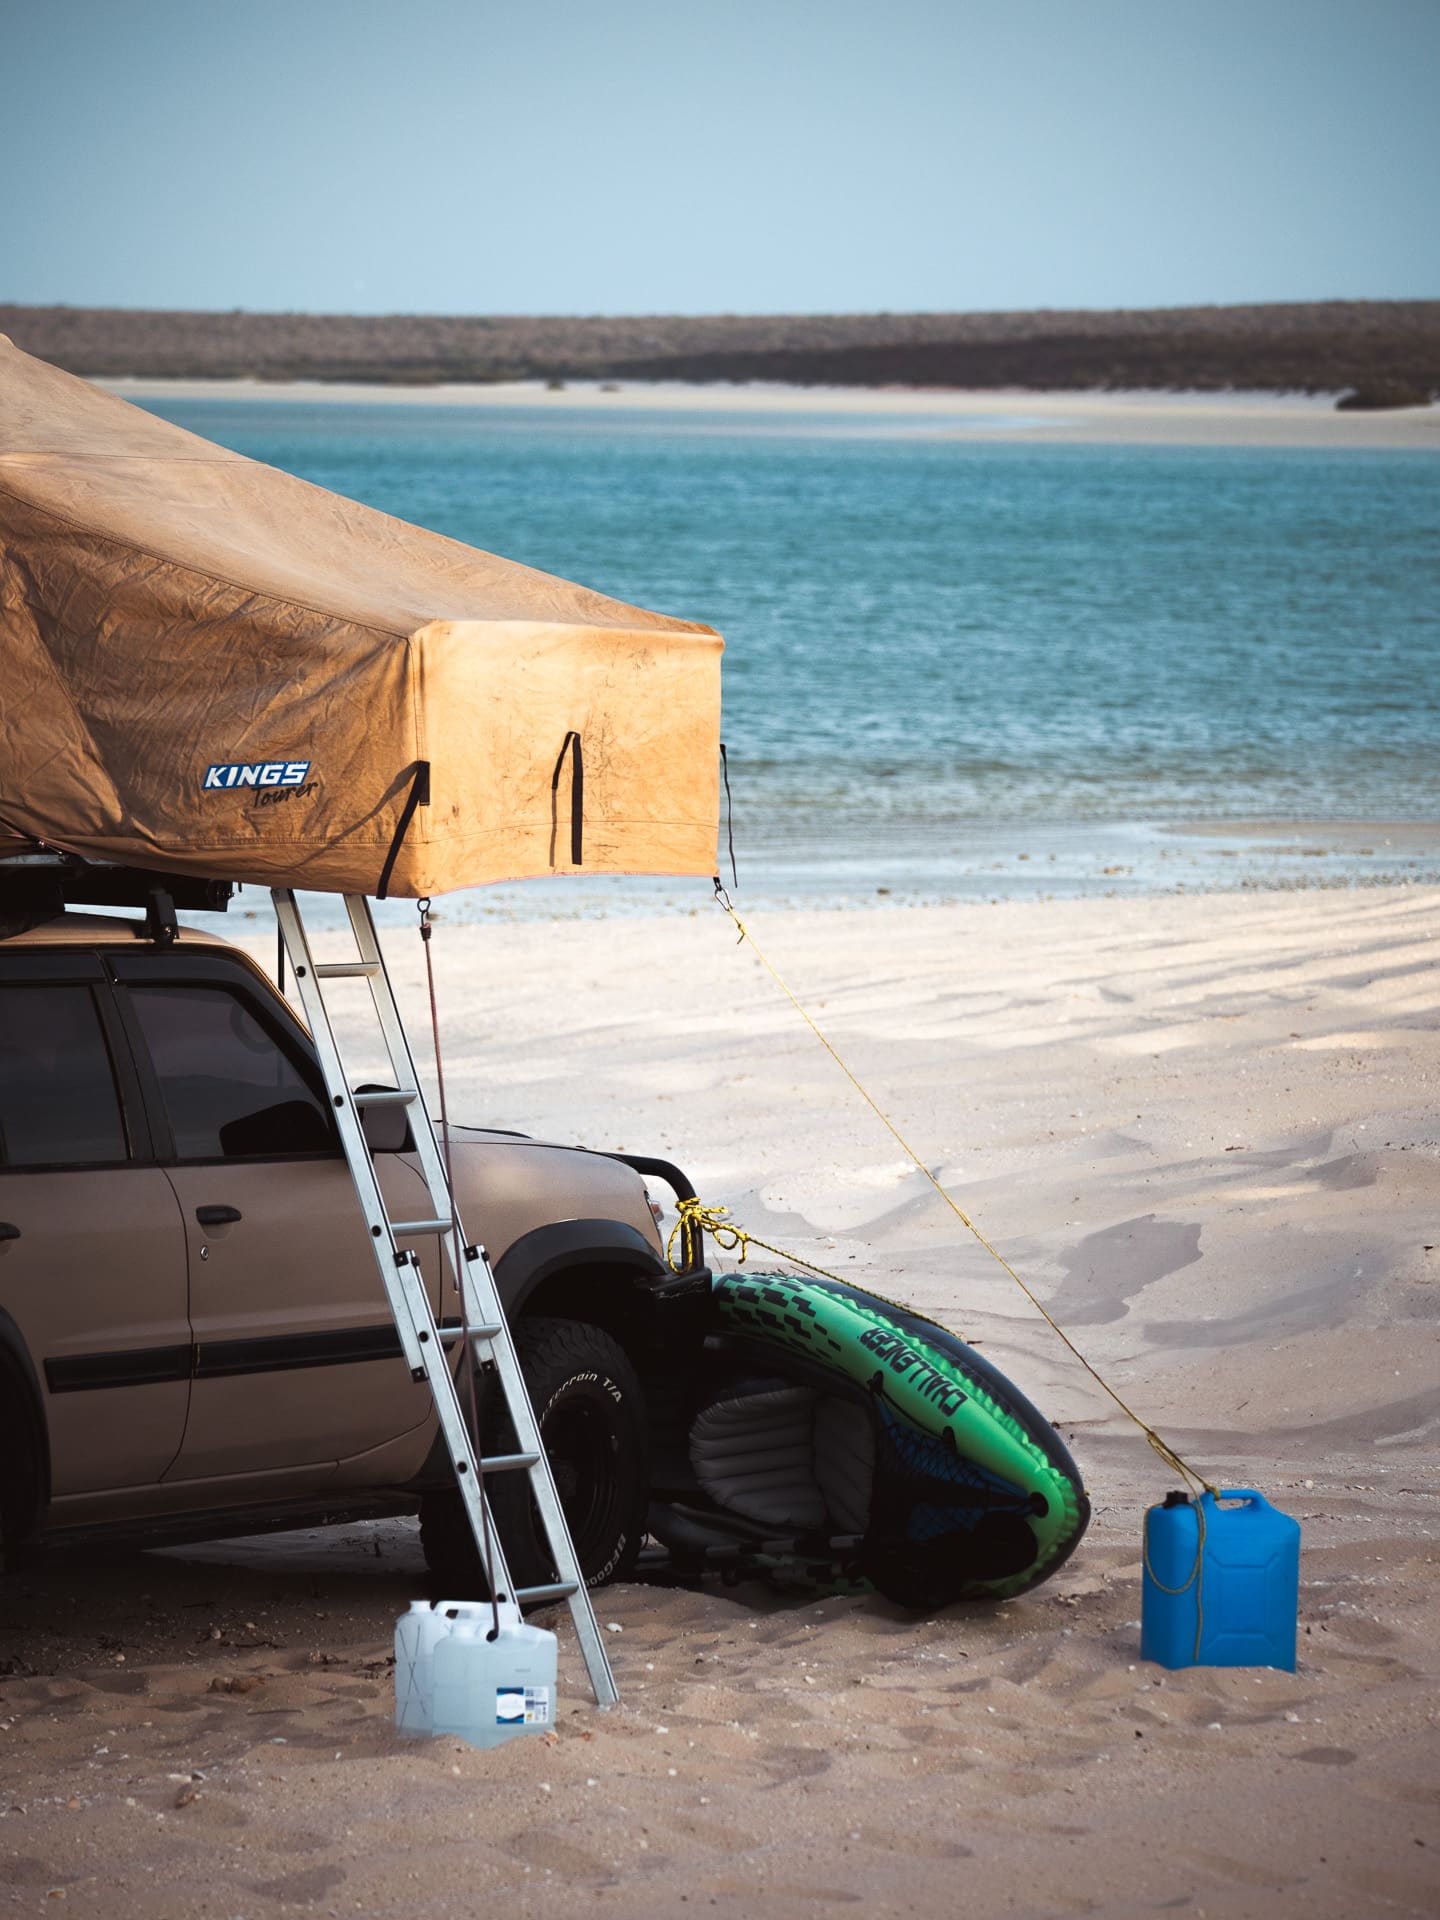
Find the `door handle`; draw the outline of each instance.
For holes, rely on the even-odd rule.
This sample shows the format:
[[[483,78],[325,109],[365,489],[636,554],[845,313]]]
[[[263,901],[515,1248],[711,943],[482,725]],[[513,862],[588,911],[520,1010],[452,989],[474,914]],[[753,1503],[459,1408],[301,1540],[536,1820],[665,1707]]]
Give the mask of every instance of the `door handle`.
[[[240,1221],[242,1217],[240,1210],[230,1205],[212,1204],[197,1207],[195,1215],[197,1221],[200,1225],[208,1227],[232,1224]]]
[[[0,1221],[0,1243],[20,1239],[21,1231],[18,1227],[7,1221]]]

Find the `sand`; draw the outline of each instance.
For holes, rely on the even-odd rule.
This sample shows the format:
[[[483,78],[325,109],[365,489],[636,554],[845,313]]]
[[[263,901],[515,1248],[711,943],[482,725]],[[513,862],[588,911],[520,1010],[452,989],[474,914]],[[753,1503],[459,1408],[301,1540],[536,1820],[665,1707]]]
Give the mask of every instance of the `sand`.
[[[539,381],[391,388],[357,383],[174,380],[115,378],[96,383],[131,401],[288,400],[310,404],[415,405],[486,409],[541,408],[553,411],[676,412],[711,416],[718,428],[730,417],[758,414],[848,420],[856,430],[969,441],[1022,441],[1045,444],[1124,444],[1440,450],[1440,405],[1374,413],[1336,412],[1334,394],[978,391],[797,387],[759,382],[740,386],[576,381],[555,392]]]
[[[1162,1670],[1139,1662],[1141,1517],[1169,1476],[910,1167],[712,908],[663,917],[437,928],[453,1101],[461,1117],[672,1156],[754,1232],[931,1312],[976,1339],[1070,1435],[1097,1509],[1090,1535],[1060,1576],[1025,1599],[917,1620],[874,1598],[801,1599],[752,1584],[690,1592],[629,1583],[598,1596],[624,1704],[604,1716],[593,1709],[563,1614],[559,1732],[481,1754],[448,1739],[404,1747],[392,1736],[388,1640],[395,1613],[424,1584],[412,1527],[403,1521],[162,1554],[52,1562],[2,1588],[0,1623],[0,1880],[16,1908],[127,1915],[468,1914],[501,1897],[515,1915],[733,1913],[1300,1916],[1434,1913],[1438,1898],[1440,1400],[1436,956],[1440,890],[1388,889],[756,915],[753,930],[897,1121],[1115,1383],[1212,1477],[1261,1488],[1304,1524],[1299,1670]],[[419,1010],[419,939],[389,935],[406,994]]]

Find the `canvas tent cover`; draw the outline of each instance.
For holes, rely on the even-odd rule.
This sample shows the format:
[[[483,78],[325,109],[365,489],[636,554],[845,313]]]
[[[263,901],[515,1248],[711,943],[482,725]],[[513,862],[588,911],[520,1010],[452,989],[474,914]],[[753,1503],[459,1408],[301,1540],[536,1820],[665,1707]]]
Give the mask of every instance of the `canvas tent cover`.
[[[414,809],[390,875],[389,892],[414,897],[487,882],[574,871],[576,850],[584,871],[710,874],[716,846],[720,639],[710,628],[640,610],[397,520],[209,443],[22,353],[0,335],[0,827],[91,858],[270,885],[374,893],[419,768],[429,766],[429,802]]]

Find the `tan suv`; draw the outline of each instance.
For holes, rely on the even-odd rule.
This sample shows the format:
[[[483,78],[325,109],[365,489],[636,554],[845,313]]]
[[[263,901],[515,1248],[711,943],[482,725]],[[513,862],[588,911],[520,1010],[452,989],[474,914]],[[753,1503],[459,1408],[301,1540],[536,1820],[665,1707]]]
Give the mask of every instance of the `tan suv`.
[[[426,1391],[403,1363],[309,1036],[262,970],[218,937],[110,916],[29,911],[0,921],[0,1517],[8,1565],[30,1544],[121,1532],[153,1542],[419,1510],[429,1564],[446,1581],[473,1574],[472,1549]],[[628,1572],[642,1541],[649,1482],[648,1403],[669,1345],[698,1326],[709,1275],[668,1270],[643,1175],[690,1190],[674,1167],[541,1143],[501,1131],[454,1129],[452,1140],[458,1207],[490,1251],[580,1557],[591,1585]],[[429,1214],[401,1108],[372,1106],[365,1124],[392,1217]],[[517,1583],[550,1578],[525,1488],[514,1475],[491,1485]],[[459,1324],[433,1236],[415,1241],[442,1328]],[[481,1428],[503,1450],[504,1418],[484,1407]]]

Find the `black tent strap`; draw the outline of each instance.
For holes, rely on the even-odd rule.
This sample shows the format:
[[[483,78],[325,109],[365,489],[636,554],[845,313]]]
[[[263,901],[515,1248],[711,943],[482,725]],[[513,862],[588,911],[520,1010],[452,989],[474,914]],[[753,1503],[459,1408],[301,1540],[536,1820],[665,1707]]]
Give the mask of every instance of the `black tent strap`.
[[[738,891],[738,876],[736,865],[733,832],[733,804],[728,767],[728,756],[725,744],[722,740],[719,744],[719,749],[726,801],[726,824],[728,851],[732,872],[732,883]]]
[[[552,776],[552,794],[558,795],[559,784],[566,757],[573,747],[570,830],[571,836],[571,864],[578,867],[583,864],[583,826],[584,780],[581,735],[574,729],[566,733]]]
[[[421,759],[415,763],[410,789],[395,830],[380,876],[376,894],[377,900],[385,899],[395,863],[417,807],[430,804],[430,761]]]

